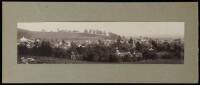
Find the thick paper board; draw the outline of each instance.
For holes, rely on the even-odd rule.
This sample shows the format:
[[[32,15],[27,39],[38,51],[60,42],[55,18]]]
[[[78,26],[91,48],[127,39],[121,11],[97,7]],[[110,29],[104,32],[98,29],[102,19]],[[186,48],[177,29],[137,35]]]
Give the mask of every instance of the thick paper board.
[[[89,83],[131,83],[196,83],[198,80],[198,10],[198,3],[192,2],[182,2],[172,3],[168,2],[162,3],[157,2],[149,3],[141,2],[143,3],[103,3],[105,2],[100,3],[92,2],[93,3],[79,2],[15,2],[3,2],[3,82],[6,83],[71,83],[73,82],[80,83],[84,82]],[[16,27],[18,22],[67,22],[72,22],[95,22],[135,22],[184,22],[185,28],[184,39],[185,43],[184,50],[185,51],[184,58],[184,64],[26,64],[17,64],[16,59],[17,50],[16,49],[17,35],[17,31]]]

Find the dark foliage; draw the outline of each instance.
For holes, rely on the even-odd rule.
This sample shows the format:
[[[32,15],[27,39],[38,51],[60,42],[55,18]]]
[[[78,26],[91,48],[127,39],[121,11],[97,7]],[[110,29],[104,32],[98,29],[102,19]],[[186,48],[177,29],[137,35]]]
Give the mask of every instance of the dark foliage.
[[[56,57],[60,57],[68,59],[71,59],[72,55],[76,57],[77,60],[89,61],[102,62],[130,62],[140,60],[145,60],[150,59],[154,60],[159,58],[166,59],[173,59],[177,58],[178,59],[183,58],[183,45],[178,42],[180,42],[178,39],[176,43],[170,42],[157,43],[155,40],[149,40],[154,50],[153,51],[149,51],[149,47],[144,45],[144,44],[137,41],[135,44],[136,47],[132,47],[134,42],[132,38],[129,39],[127,43],[126,42],[122,42],[122,37],[119,36],[117,37],[113,34],[117,40],[118,41],[111,44],[108,47],[103,41],[99,40],[98,42],[100,43],[96,44],[91,44],[84,46],[78,46],[75,42],[71,42],[71,47],[67,49],[64,49],[60,47],[53,47],[51,43],[48,41],[43,40],[40,43],[36,42],[33,43],[33,47],[32,48],[28,48],[27,45],[29,43],[24,42],[19,44],[18,47],[18,57],[21,56],[43,56]],[[119,55],[116,55],[116,48],[121,52],[130,52],[131,54],[128,54],[120,57]],[[132,57],[136,55],[133,54],[133,53],[136,51],[143,54],[142,55],[142,57],[137,59]]]

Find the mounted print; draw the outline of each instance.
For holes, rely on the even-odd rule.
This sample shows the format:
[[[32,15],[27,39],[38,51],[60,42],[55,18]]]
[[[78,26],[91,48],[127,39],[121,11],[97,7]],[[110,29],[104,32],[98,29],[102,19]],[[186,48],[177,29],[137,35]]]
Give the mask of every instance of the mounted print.
[[[184,22],[18,22],[17,25],[17,60],[16,60],[18,64],[184,64]]]
[[[198,28],[199,24],[198,19],[198,2],[178,2],[174,3],[170,2],[150,2],[139,2],[135,3],[131,2],[114,2],[110,3],[104,2],[55,2],[3,2],[2,8],[3,10],[2,14],[3,20],[2,33],[3,37],[2,42],[2,83],[198,83],[198,67],[199,55],[198,48]]]

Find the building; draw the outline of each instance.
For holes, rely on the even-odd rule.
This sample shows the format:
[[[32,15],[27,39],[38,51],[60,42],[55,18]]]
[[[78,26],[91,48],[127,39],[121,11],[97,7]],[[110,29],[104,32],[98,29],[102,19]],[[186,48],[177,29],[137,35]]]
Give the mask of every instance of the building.
[[[34,41],[24,37],[24,35],[21,39],[20,37],[20,42],[34,42]]]

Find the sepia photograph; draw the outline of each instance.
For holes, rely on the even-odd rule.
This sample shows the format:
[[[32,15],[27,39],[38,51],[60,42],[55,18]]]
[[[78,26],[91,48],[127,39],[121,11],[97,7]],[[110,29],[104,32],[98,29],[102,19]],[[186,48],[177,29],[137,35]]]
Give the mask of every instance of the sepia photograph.
[[[2,24],[3,22],[2,31],[2,83],[123,83],[183,83],[198,83],[198,65],[199,59],[198,52],[198,32],[198,2],[178,2],[174,3],[170,2],[143,2],[139,3],[121,2],[114,2],[110,3],[104,2],[102,3],[96,2],[28,2],[2,2]]]
[[[184,58],[184,22],[27,22],[17,23],[17,41],[17,63],[20,64],[110,64],[157,64],[183,64]]]

